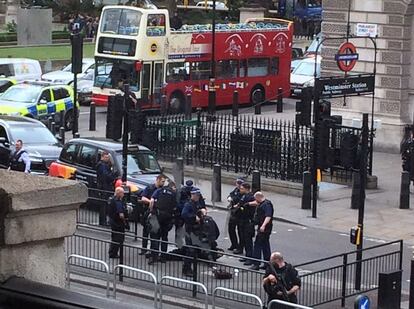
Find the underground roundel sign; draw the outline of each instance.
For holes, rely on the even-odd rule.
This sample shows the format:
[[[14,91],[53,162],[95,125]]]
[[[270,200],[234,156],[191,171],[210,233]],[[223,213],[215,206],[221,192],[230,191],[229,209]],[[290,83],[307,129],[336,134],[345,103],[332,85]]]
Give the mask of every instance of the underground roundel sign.
[[[359,56],[357,52],[356,51],[356,47],[350,42],[344,42],[340,47],[337,54],[335,55],[335,59],[337,62],[339,69],[345,72],[347,72],[351,71],[354,67],[357,61]]]

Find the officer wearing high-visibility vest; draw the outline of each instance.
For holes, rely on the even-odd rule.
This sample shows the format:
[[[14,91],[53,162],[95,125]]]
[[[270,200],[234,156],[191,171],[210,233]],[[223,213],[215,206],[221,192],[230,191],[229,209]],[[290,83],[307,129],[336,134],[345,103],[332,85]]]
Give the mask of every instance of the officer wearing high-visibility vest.
[[[31,162],[28,154],[23,148],[23,141],[19,139],[19,140],[16,141],[15,146],[15,151],[11,154],[10,161],[9,170],[19,171],[27,173],[30,173]]]

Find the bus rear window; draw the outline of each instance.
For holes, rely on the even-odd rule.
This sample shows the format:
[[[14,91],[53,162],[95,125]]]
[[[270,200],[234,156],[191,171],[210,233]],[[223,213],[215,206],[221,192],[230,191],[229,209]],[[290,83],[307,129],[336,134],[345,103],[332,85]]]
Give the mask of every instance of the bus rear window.
[[[248,59],[248,76],[251,77],[255,77],[264,76],[268,75],[269,67],[269,59],[267,58],[250,58],[252,59]]]
[[[100,30],[103,33],[126,35],[133,36],[138,35],[140,22],[141,18],[141,13],[137,11],[129,9],[114,8],[105,10],[102,18]]]

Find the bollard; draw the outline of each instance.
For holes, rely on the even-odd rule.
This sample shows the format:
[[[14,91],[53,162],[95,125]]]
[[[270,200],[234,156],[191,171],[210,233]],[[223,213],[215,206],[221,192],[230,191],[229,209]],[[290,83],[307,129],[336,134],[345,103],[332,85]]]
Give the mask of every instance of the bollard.
[[[282,88],[278,88],[277,101],[277,113],[282,113],[283,111],[283,90]]]
[[[239,95],[237,90],[236,89],[233,93],[233,97],[232,110],[232,116],[237,117],[239,112]]]
[[[95,131],[96,129],[96,107],[94,102],[91,102],[90,105],[89,126],[89,131]]]
[[[64,122],[65,111],[63,110],[62,109],[59,113],[59,127],[65,127]]]
[[[301,209],[311,209],[311,185],[312,183],[311,174],[309,171],[305,171],[304,173],[303,171],[303,185],[302,200]]]
[[[401,304],[401,292],[402,270],[393,270],[385,272],[380,272],[378,282],[378,294],[377,309],[399,309]]]
[[[185,104],[185,120],[191,120],[192,112],[192,98],[191,94],[187,94]]]
[[[162,116],[166,115],[167,111],[167,97],[166,95],[162,95],[161,100],[160,112]]]
[[[252,173],[252,192],[254,193],[261,190],[261,180],[260,171],[256,170],[255,169]]]
[[[414,255],[411,261],[411,266],[410,283],[410,288],[409,305],[409,309],[414,309]]]
[[[260,115],[261,113],[261,103],[257,103],[255,106],[254,110],[254,114],[256,115]]]
[[[402,209],[409,209],[410,207],[410,175],[408,171],[403,171],[401,175],[401,179],[400,198],[400,203],[399,208]]]
[[[180,157],[176,159],[176,172],[174,176],[174,177],[175,182],[177,186],[178,188],[180,184],[183,185],[184,183],[184,159],[181,157]]]
[[[221,165],[217,164],[216,163],[213,167],[212,189],[212,202],[221,202]]]
[[[60,141],[63,144],[65,144],[65,129],[64,127],[60,127],[59,131]]]
[[[351,205],[351,209],[359,209],[359,204],[360,196],[359,198],[360,192],[360,177],[359,173],[355,172],[352,175],[352,192]]]
[[[80,134],[81,133],[77,132],[74,134],[74,138],[80,138]]]
[[[51,131],[54,136],[56,135],[56,122],[54,121],[52,121],[51,126]]]

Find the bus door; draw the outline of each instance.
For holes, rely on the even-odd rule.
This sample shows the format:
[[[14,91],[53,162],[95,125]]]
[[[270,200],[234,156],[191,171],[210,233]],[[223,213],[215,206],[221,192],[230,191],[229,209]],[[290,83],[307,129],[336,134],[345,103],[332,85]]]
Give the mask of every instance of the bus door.
[[[143,62],[142,73],[141,95],[144,104],[161,104],[161,93],[163,85],[163,75],[164,65],[163,61],[155,61],[151,62]]]

